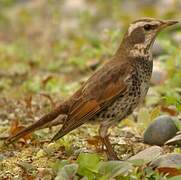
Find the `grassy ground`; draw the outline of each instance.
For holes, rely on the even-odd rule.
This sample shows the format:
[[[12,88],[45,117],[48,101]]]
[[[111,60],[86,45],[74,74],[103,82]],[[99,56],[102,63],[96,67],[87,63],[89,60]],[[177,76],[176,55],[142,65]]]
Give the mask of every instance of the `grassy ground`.
[[[38,119],[43,114],[51,110],[59,102],[66,98],[81,85],[97,67],[107,60],[115,51],[120,42],[124,31],[129,23],[135,19],[146,16],[162,18],[168,18],[180,20],[181,14],[179,9],[180,1],[162,1],[151,3],[147,2],[137,3],[130,1],[103,1],[99,0],[93,1],[85,1],[81,0],[73,1],[51,1],[45,0],[33,1],[22,1],[2,0],[0,3],[0,134],[2,140],[0,142],[0,179],[33,179],[37,178],[44,179],[62,178],[67,179],[80,179],[85,176],[89,179],[108,179],[112,177],[119,179],[168,179],[162,175],[148,167],[144,163],[139,166],[131,164],[124,164],[127,168],[124,173],[112,172],[110,169],[123,166],[117,162],[103,164],[106,159],[105,154],[101,147],[100,141],[97,135],[97,125],[85,125],[66,136],[55,143],[47,143],[58,129],[56,128],[42,130],[35,132],[28,137],[12,145],[5,145],[3,139],[27,125]],[[159,35],[157,43],[158,47],[154,48],[154,53],[155,75],[152,79],[152,86],[150,90],[143,106],[136,110],[135,115],[129,117],[111,131],[111,139],[120,158],[124,160],[149,146],[144,144],[140,140],[145,129],[156,116],[163,114],[168,114],[178,118],[180,117],[181,107],[181,79],[181,58],[180,47],[181,37],[179,26],[168,30]],[[173,152],[180,152],[177,146],[163,146],[164,153]],[[160,74],[158,79],[156,74],[158,71]],[[137,121],[132,120],[136,117]]]

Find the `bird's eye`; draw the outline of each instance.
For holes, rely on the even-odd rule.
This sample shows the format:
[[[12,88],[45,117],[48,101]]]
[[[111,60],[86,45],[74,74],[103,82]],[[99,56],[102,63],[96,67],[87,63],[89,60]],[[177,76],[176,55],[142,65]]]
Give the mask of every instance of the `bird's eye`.
[[[145,25],[144,26],[144,30],[148,31],[152,29],[151,25],[147,24]]]

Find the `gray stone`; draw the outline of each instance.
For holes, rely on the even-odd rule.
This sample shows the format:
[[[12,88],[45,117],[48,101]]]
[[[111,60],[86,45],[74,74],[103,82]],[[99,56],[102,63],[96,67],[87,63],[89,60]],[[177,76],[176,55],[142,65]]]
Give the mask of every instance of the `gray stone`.
[[[181,154],[165,154],[167,155],[163,155],[157,159],[153,161],[152,161],[150,165],[155,168],[158,167],[170,167],[175,168],[181,165]]]
[[[147,163],[152,161],[156,159],[161,155],[163,154],[163,151],[161,147],[157,146],[154,146],[150,147],[142,151],[141,151],[135,155],[129,158],[128,161],[132,161],[130,162],[137,160],[142,160],[146,162]]]
[[[144,137],[143,138],[145,143],[152,145],[162,145],[168,140],[175,136],[178,130],[173,120],[170,116],[163,115],[156,118],[149,126],[145,131],[144,133]]]

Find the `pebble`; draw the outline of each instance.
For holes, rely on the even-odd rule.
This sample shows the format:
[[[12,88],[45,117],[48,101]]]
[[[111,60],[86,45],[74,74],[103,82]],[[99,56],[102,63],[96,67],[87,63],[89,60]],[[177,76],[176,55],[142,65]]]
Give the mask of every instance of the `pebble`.
[[[156,167],[170,167],[174,168],[175,166],[175,168],[180,166],[181,164],[181,154],[175,154],[177,153],[171,154],[172,153],[164,155],[161,156],[157,159],[153,161],[152,161],[150,165],[155,168]]]
[[[153,160],[154,160],[159,157],[159,156],[163,154],[163,151],[161,147],[157,146],[153,146],[151,147],[150,147],[142,151],[141,151],[135,155],[129,158],[128,160],[130,161],[141,160],[147,163],[152,161]]]
[[[176,134],[178,130],[173,120],[170,116],[164,115],[158,117],[148,126],[149,127],[145,130],[143,140],[144,138],[144,143],[152,145],[157,145],[161,146],[162,145],[167,141],[176,135]]]

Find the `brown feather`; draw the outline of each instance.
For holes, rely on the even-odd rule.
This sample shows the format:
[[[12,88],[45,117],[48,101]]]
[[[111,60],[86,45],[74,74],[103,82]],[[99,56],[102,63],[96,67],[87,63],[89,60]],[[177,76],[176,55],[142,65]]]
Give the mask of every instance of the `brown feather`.
[[[120,63],[116,68],[113,63],[111,67],[106,67],[110,69],[111,70],[107,73],[102,74],[104,73],[98,74],[103,70],[101,69],[93,76],[84,84],[82,88],[78,91],[72,97],[72,107],[69,112],[68,117],[64,124],[58,133],[54,136],[53,140],[56,140],[63,136],[69,132],[83,124],[92,118],[92,117],[103,109],[107,107],[112,101],[124,92],[127,86],[125,81],[128,77],[130,73],[127,72],[132,70],[131,66],[123,61],[124,62]],[[95,83],[96,84],[92,85],[93,79],[91,81],[91,78],[95,78],[96,79],[97,77],[97,81],[94,80]],[[107,62],[106,66],[110,64],[108,63]],[[82,91],[80,94],[80,90]],[[102,67],[105,68],[105,66]],[[113,69],[111,68],[114,67]],[[71,103],[71,98],[70,101]]]
[[[59,106],[55,109],[49,113],[47,114],[46,114],[37,121],[31,125],[24,129],[23,129],[13,136],[8,138],[7,141],[9,143],[11,143],[26,135],[39,128],[40,128],[45,125],[49,122],[53,121],[53,120],[61,114],[66,114],[68,110],[68,107],[65,102],[64,104],[63,104]]]

